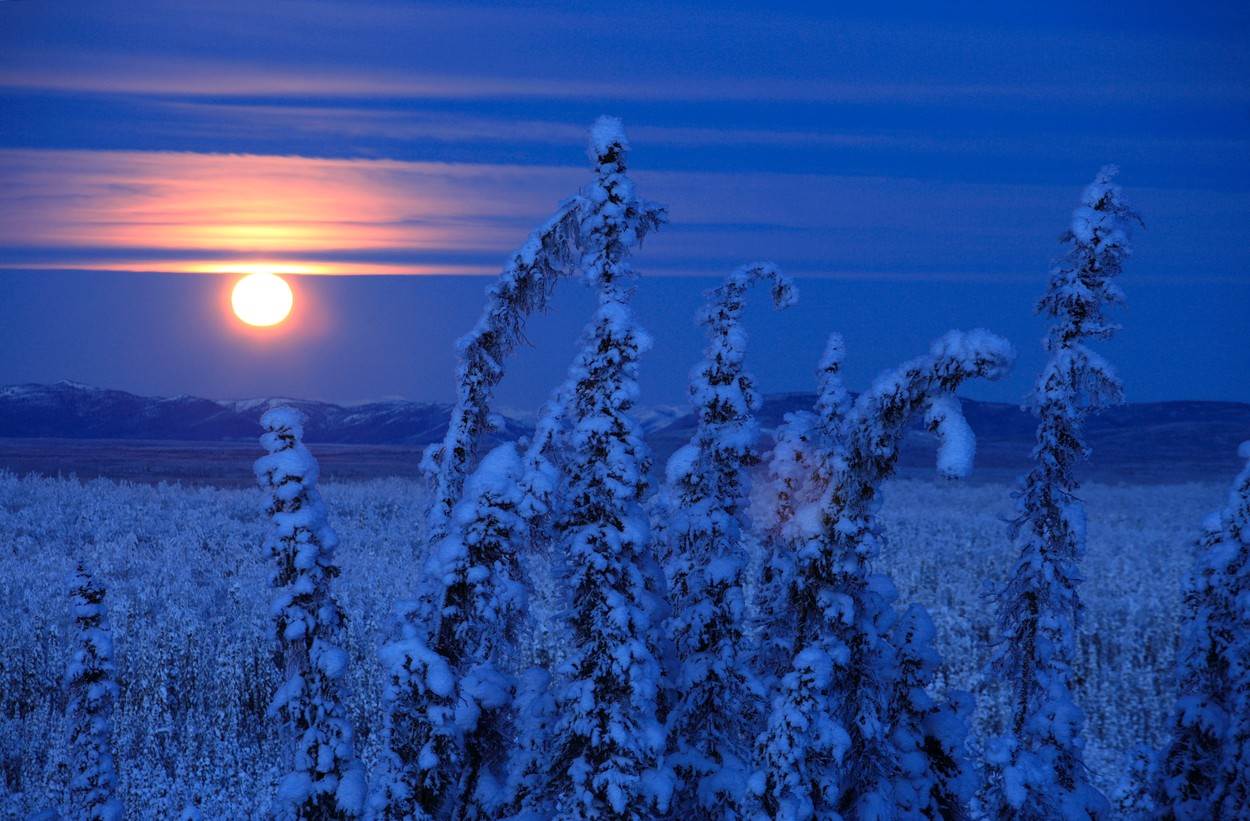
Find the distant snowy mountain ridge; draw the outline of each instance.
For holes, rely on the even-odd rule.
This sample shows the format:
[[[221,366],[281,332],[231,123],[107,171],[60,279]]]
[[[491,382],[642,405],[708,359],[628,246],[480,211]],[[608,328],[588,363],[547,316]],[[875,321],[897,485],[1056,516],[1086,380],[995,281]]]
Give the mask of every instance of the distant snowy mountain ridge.
[[[278,397],[218,401],[193,396],[149,397],[68,382],[0,386],[0,438],[110,439],[203,442],[253,441],[258,434],[260,414],[278,404],[292,404],[308,416],[307,441],[315,443],[421,446],[440,439],[446,433],[450,404],[396,399],[348,405]],[[1139,469],[1157,472],[1171,466],[1218,470],[1225,464],[1235,469],[1237,443],[1250,438],[1250,403],[1176,401],[1127,404],[1091,418],[1088,428],[1096,468],[1102,464],[1127,477]],[[963,400],[965,414],[977,436],[978,465],[1014,469],[1025,467],[1036,423],[1029,414],[1012,404]],[[638,407],[635,414],[651,446],[658,468],[694,431],[694,419],[688,408],[676,404]],[[814,397],[806,392],[767,395],[757,418],[765,432],[778,425],[786,413],[810,408]],[[910,434],[903,465],[932,465],[933,437],[917,429]],[[497,434],[508,439],[524,435],[531,429],[532,416],[513,411],[500,414],[504,429]],[[1178,477],[1192,474],[1191,470],[1179,470]]]
[[[31,384],[0,387],[0,436],[30,438],[177,440],[188,441],[221,441],[255,439],[261,413],[279,404],[294,405],[308,416],[309,441],[351,444],[425,444],[443,435],[451,405],[394,400],[352,405],[278,397],[220,401],[191,396],[149,397],[65,381],[49,385]],[[526,429],[508,420],[506,427],[513,433]]]

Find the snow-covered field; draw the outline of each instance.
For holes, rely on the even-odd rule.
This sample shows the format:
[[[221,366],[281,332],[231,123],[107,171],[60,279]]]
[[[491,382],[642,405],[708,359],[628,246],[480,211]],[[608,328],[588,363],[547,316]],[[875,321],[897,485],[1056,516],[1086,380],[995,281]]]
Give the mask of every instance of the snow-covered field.
[[[259,491],[26,478],[0,473],[0,789],[0,813],[13,818],[60,805],[63,697],[60,682],[67,655],[68,577],[74,557],[85,557],[108,587],[121,686],[114,743],[124,801],[134,818],[168,818],[198,798],[205,818],[239,818],[262,812],[276,774],[277,742],[263,711],[276,683],[270,652],[266,563],[259,546],[266,527]],[[1111,790],[1125,753],[1139,740],[1158,745],[1172,698],[1171,673],[1178,627],[1179,590],[1198,523],[1224,502],[1228,477],[1213,477],[1210,484],[1131,486],[1088,485],[1083,492],[1089,511],[1089,548],[1083,592],[1088,604],[1078,697],[1089,716],[1087,760],[1104,790]],[[884,516],[890,541],[879,569],[892,573],[904,601],[921,601],[934,615],[951,685],[978,691],[983,721],[993,721],[995,689],[983,676],[994,609],[983,589],[1001,586],[1011,559],[1005,521],[1011,510],[1010,487],[996,484],[961,485],[907,480],[888,486]],[[420,484],[399,479],[322,486],[341,543],[336,594],[348,614],[351,705],[365,761],[376,758],[381,674],[375,656],[393,601],[414,588],[423,503]]]

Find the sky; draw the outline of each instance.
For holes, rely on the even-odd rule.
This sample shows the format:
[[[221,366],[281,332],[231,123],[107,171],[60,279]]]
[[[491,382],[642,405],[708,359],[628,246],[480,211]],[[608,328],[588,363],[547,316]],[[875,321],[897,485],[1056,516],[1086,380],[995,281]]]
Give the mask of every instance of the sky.
[[[1128,295],[1123,334],[1102,348],[1125,379],[1129,400],[1250,398],[1250,8],[1242,3],[959,4],[881,3],[872,13],[804,3],[429,4],[393,1],[0,0],[0,384],[70,380],[148,394],[232,398],[280,395],[353,402],[392,397],[445,401],[453,395],[454,340],[474,324],[490,277],[557,204],[587,182],[586,129],[600,113],[622,117],[632,143],[631,170],[641,195],[667,205],[671,221],[636,254],[638,316],[656,341],[643,363],[643,404],[679,403],[701,343],[693,318],[703,291],[740,264],[770,259],[799,281],[800,305],[775,315],[762,292],[748,314],[749,362],[765,392],[809,390],[825,335],[837,329],[847,338],[849,386],[857,390],[949,328],[985,326],[1010,338],[1021,355],[1009,379],[967,389],[976,398],[1020,402],[1042,360],[1043,323],[1032,311],[1080,191],[1103,163],[1118,163],[1126,197],[1145,218],[1121,283]],[[532,410],[561,378],[594,298],[579,282],[563,282],[548,313],[534,318],[499,396],[506,407]],[[240,274],[263,268],[287,274],[297,295],[291,320],[270,330],[247,329],[228,314],[228,291]]]

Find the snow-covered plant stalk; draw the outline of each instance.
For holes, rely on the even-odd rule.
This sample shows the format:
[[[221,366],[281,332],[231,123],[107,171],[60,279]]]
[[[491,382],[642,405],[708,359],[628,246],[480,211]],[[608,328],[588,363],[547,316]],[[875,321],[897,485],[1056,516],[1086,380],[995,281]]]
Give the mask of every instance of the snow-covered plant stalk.
[[[278,817],[298,819],[357,818],[363,811],[365,780],[363,768],[355,755],[353,729],[347,714],[341,681],[349,658],[337,643],[343,628],[343,615],[331,592],[331,582],[340,573],[332,557],[338,539],[327,520],[326,510],[317,487],[320,468],[302,441],[304,416],[294,408],[280,407],[267,411],[260,420],[264,431],[259,441],[268,454],[255,461],[255,473],[260,486],[271,494],[266,510],[273,522],[264,544],[274,563],[272,585],[276,591],[271,603],[277,643],[276,659],[282,682],[270,705],[270,714],[280,718],[291,757],[277,790]]]
[[[526,597],[516,549],[527,523],[521,515],[520,459],[514,444],[502,444],[490,452],[466,481],[463,501],[454,509],[450,532],[436,547],[426,568],[438,590],[436,618],[426,631],[387,644],[382,658],[389,671],[386,698],[391,704],[402,703],[401,715],[413,717],[409,723],[386,726],[388,749],[372,802],[380,818],[441,818],[474,819],[495,817],[509,733],[509,708],[515,684],[508,672],[515,661],[515,640]]]
[[[520,674],[513,701],[512,720],[515,736],[508,751],[506,769],[507,778],[503,785],[501,804],[496,809],[497,817],[523,821],[547,821],[550,805],[548,790],[550,763],[548,759],[552,732],[556,719],[556,706],[550,673],[539,667],[532,667]]]
[[[1125,755],[1118,782],[1109,797],[1115,817],[1136,821],[1152,817],[1155,810],[1154,790],[1156,786],[1158,757],[1157,751],[1145,743],[1137,743]],[[1178,814],[1176,818],[1185,818]]]
[[[503,777],[499,770],[511,737],[507,713],[516,684],[508,672],[517,662],[516,638],[527,601],[527,588],[517,554],[528,524],[522,515],[524,496],[519,483],[523,468],[515,445],[503,444],[488,454],[466,484],[465,501],[456,509],[453,536],[442,543],[437,559],[445,590],[435,649],[448,661],[457,677],[456,723],[461,737],[455,818],[494,818],[493,805],[499,800],[497,787]]]
[[[78,821],[121,821],[124,806],[116,795],[117,778],[111,746],[113,704],[118,695],[113,658],[113,640],[104,602],[106,591],[79,563],[71,591],[71,600],[76,646],[65,674],[65,684],[68,696],[66,713],[69,730],[70,772],[66,817]]]
[[[967,805],[976,788],[975,774],[965,757],[969,721],[975,706],[972,695],[960,691],[948,692],[942,701],[929,694],[942,661],[933,647],[935,628],[927,611],[919,605],[912,605],[901,614],[894,626],[891,637],[897,656],[889,735],[898,769],[893,782],[895,817],[902,819],[939,819],[957,821],[968,817]]]
[[[549,532],[556,475],[549,451],[562,426],[566,401],[561,395],[550,405],[523,459],[512,449],[508,472],[513,491],[504,500],[497,486],[483,499],[479,492],[461,496],[477,444],[489,424],[489,403],[495,386],[503,376],[502,361],[520,339],[527,316],[544,305],[557,280],[581,264],[583,222],[595,205],[582,195],[565,202],[550,221],[532,235],[488,294],[488,304],[474,330],[459,342],[458,397],[444,442],[428,449],[424,467],[433,475],[434,497],[427,524],[431,558],[420,602],[400,603],[395,638],[383,647],[382,658],[387,671],[384,771],[371,803],[384,818],[402,818],[454,812],[464,815],[490,811],[479,799],[478,778],[495,776],[477,769],[474,761],[493,767],[479,752],[496,721],[509,712],[510,692],[473,685],[491,705],[478,733],[478,720],[486,705],[462,689],[477,678],[470,670],[490,656],[492,671],[499,672],[497,653],[485,647],[479,652],[454,644],[464,631],[511,637],[520,594],[517,549],[543,540]],[[475,528],[495,531],[489,541],[508,566],[494,565],[482,582],[503,596],[504,610],[464,599],[480,566],[466,535]],[[639,221],[639,237],[658,221],[649,209]],[[489,511],[488,521],[475,518]]]
[[[951,332],[934,343],[928,356],[920,357],[881,377],[858,398],[842,420],[826,419],[830,447],[822,452],[808,493],[793,515],[794,571],[787,588],[787,602],[794,615],[794,657],[790,669],[780,678],[767,726],[757,745],[761,769],[753,778],[752,789],[769,816],[799,819],[831,817],[835,813],[858,818],[906,817],[917,779],[942,781],[940,758],[926,752],[918,757],[892,731],[914,720],[909,714],[895,715],[900,708],[915,709],[892,698],[898,678],[900,651],[892,640],[894,588],[888,578],[870,573],[881,540],[877,515],[881,485],[897,465],[900,443],[911,419],[971,378],[998,378],[1014,357],[1007,342],[985,331]],[[931,658],[925,635],[911,631],[907,653],[920,659]],[[958,732],[946,727],[940,745],[943,750],[958,748]],[[969,461],[947,452],[938,461],[964,465]],[[961,441],[956,436],[942,441],[942,450],[957,449]],[[947,782],[938,792],[959,791],[954,782]],[[846,405],[833,403],[841,414]]]
[[[1250,807],[1250,442],[1244,442],[1238,454],[1248,462],[1234,482],[1226,507],[1208,519],[1199,542],[1197,560],[1185,589],[1185,616],[1178,666],[1178,696],[1171,738],[1160,760],[1154,798],[1158,817],[1186,820],[1241,818]]]
[[[528,546],[530,558],[549,563],[554,534],[553,522],[559,517],[557,493],[559,478],[562,473],[562,440],[572,385],[563,383],[545,405],[522,457],[521,486],[524,494],[523,513],[530,527]]]
[[[541,583],[531,588],[529,615],[525,622],[529,650],[524,660],[532,665],[519,674],[509,714],[514,737],[503,768],[506,774],[500,802],[495,809],[497,817],[517,821],[546,821],[552,809],[549,760],[557,709],[551,672],[568,641],[564,619],[551,617],[562,610],[561,581],[565,576],[565,558],[554,550],[557,539],[556,524],[563,512],[559,490],[564,466],[562,439],[571,383],[563,383],[545,405],[521,457],[519,487],[521,498],[519,512],[526,533],[518,540],[528,581]]]
[[[1039,421],[1033,455],[1035,465],[1023,479],[1012,533],[1020,555],[1000,601],[1001,643],[994,666],[1011,688],[1010,732],[990,745],[991,798],[1000,817],[1026,820],[1074,817],[1080,811],[1094,818],[1107,815],[1107,799],[1090,783],[1082,756],[1083,715],[1073,699],[1073,666],[1081,607],[1078,595],[1079,563],[1085,548],[1085,512],[1076,494],[1075,466],[1088,454],[1081,433],[1086,414],[1121,400],[1122,386],[1109,365],[1086,345],[1086,340],[1106,340],[1119,328],[1107,318],[1107,309],[1123,301],[1123,293],[1115,281],[1129,252],[1127,228],[1136,217],[1122,200],[1120,190],[1112,181],[1117,169],[1106,167],[1086,189],[1063,238],[1068,252],[1052,272],[1048,289],[1037,308],[1053,320],[1044,345],[1050,357],[1037,379],[1030,404]]]
[[[425,806],[442,804],[453,783],[447,773],[457,751],[454,716],[456,694],[453,675],[446,661],[429,647],[428,625],[420,618],[421,608],[414,601],[403,601],[397,606],[395,632],[378,655],[386,671],[382,697],[386,708],[382,731],[384,750],[374,774],[369,801],[369,817],[381,821],[425,821],[435,817]]]
[[[766,483],[753,508],[753,520],[763,524],[759,529],[761,555],[755,592],[754,621],[755,645],[753,671],[765,692],[772,692],[794,659],[795,615],[789,604],[789,585],[793,577],[796,533],[795,514],[812,496],[815,474],[827,453],[836,448],[851,400],[840,376],[846,348],[842,336],[835,331],[828,338],[817,369],[817,395],[813,411],[788,413],[773,435],[774,443],[766,464]]]
[[[558,539],[555,525],[560,519],[566,500],[559,494],[566,450],[563,441],[569,384],[563,384],[545,405],[522,455],[520,485],[522,496],[520,512],[527,526],[519,547],[527,579],[532,583],[530,615],[525,621],[526,643],[529,649],[527,662],[542,668],[548,676],[554,669],[553,661],[559,657],[567,643],[562,619],[554,616],[563,606],[560,580],[563,576],[564,558],[556,548]]]
[[[647,573],[648,527],[641,505],[649,459],[637,425],[629,413],[637,395],[638,356],[649,341],[635,323],[629,303],[634,275],[628,260],[632,247],[664,218],[662,210],[638,200],[626,172],[627,143],[619,120],[601,117],[592,130],[590,152],[597,178],[584,195],[588,206],[581,215],[582,269],[598,291],[599,305],[585,331],[582,348],[571,369],[565,475],[561,490],[566,504],[557,527],[564,553],[570,647],[561,668],[556,727],[552,739],[551,793],[557,818],[648,818],[667,803],[668,780],[656,770],[664,748],[664,732],[656,707],[660,674]]]
[[[744,365],[746,336],[740,324],[747,291],[754,282],[765,281],[771,286],[774,305],[780,309],[793,304],[798,296],[791,281],[772,264],[757,264],[734,271],[721,286],[709,292],[699,318],[708,338],[703,360],[693,369],[689,391],[698,421],[693,439],[670,458],[661,508],[665,520],[663,560],[673,614],[665,631],[673,640],[680,666],[674,685],[677,694],[669,721],[670,761],[683,787],[673,811],[726,818],[744,817],[743,794],[750,766],[756,695],[752,687],[744,636],[745,626],[744,576],[746,563],[740,508],[745,492],[745,469],[759,461],[755,448],[758,432],[754,416],[760,402]]]
[[[483,435],[490,429],[490,405],[495,388],[504,375],[503,362],[521,340],[527,316],[544,307],[559,278],[570,274],[575,266],[579,220],[584,204],[579,196],[564,202],[512,257],[497,281],[487,289],[487,303],[474,329],[458,341],[457,395],[445,437],[428,448],[421,466],[432,479],[432,499],[426,522],[427,561],[439,566],[439,554],[455,525],[452,519]],[[393,634],[381,652],[388,679],[384,691],[387,713],[384,723],[388,747],[370,804],[386,818],[404,818],[424,806],[423,813],[457,800],[459,777],[449,774],[461,759],[460,740],[454,728],[457,695],[447,658],[438,653],[440,624],[450,586],[439,569],[427,574],[418,599],[398,604]],[[434,682],[447,670],[446,687]],[[452,613],[452,622],[467,616],[463,613]],[[440,767],[429,766],[429,761],[440,761]],[[463,544],[459,535],[452,542]]]
[[[481,436],[490,429],[490,404],[495,388],[504,375],[503,362],[522,338],[525,321],[531,313],[543,309],[559,278],[572,272],[576,259],[576,234],[583,203],[576,197],[564,202],[547,222],[533,233],[513,256],[497,281],[486,290],[487,303],[474,329],[458,341],[457,396],[447,431],[442,441],[428,447],[422,467],[432,475],[433,490],[427,525],[427,543],[433,545],[446,535],[450,515],[459,498],[465,478],[473,463]]]
[[[851,395],[844,385],[841,372],[846,353],[845,343],[840,333],[834,332],[829,335],[817,369],[817,394],[814,406],[815,420],[824,439],[825,450],[837,450],[842,446],[843,427],[852,407]]]

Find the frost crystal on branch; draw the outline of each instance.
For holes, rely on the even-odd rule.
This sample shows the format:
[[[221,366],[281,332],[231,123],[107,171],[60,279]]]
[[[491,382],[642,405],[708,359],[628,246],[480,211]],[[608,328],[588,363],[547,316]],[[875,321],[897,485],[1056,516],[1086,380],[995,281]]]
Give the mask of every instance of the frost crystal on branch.
[[[317,488],[319,465],[302,442],[303,416],[295,409],[280,406],[265,413],[260,420],[264,431],[259,440],[267,453],[254,463],[258,483],[271,495],[266,509],[273,522],[264,544],[274,563],[272,585],[276,590],[271,604],[277,642],[276,659],[282,682],[270,705],[270,713],[280,718],[291,757],[277,790],[278,816],[293,819],[339,819],[359,817],[363,811],[365,783],[363,768],[355,756],[353,731],[344,702],[341,681],[349,659],[337,643],[343,627],[343,615],[331,593],[331,581],[340,573],[332,557],[338,540],[327,520],[325,508]]]
[[[76,646],[65,674],[65,684],[68,696],[66,714],[69,727],[70,769],[67,817],[84,821],[121,821],[124,806],[116,795],[117,778],[111,746],[113,704],[118,695],[113,658],[113,641],[104,601],[106,592],[79,563],[71,592],[71,600]]]
[[[1248,462],[1233,483],[1225,509],[1209,518],[1199,543],[1196,563],[1185,590],[1185,618],[1178,664],[1178,696],[1170,742],[1162,755],[1153,796],[1159,816],[1184,820],[1240,818],[1250,805],[1250,442],[1245,442],[1238,453]]]
[[[1081,434],[1087,413],[1120,401],[1122,388],[1109,365],[1083,342],[1109,338],[1117,328],[1106,316],[1106,309],[1123,301],[1123,294],[1115,281],[1129,252],[1127,230],[1136,215],[1122,202],[1113,167],[1106,167],[1087,188],[1063,238],[1068,252],[1051,274],[1048,290],[1038,303],[1038,310],[1053,319],[1045,344],[1049,358],[1037,381],[1030,404],[1039,421],[1033,455],[1035,466],[1024,479],[1013,533],[1020,555],[1001,600],[1002,643],[994,663],[1011,687],[1011,733],[993,744],[997,752],[990,768],[993,810],[1002,818],[1031,819],[1105,817],[1110,808],[1106,798],[1089,782],[1082,756],[1084,718],[1072,695],[1077,626],[1080,613],[1078,564],[1085,547],[1085,512],[1077,496],[1074,468],[1088,453]]]
[[[961,803],[967,798],[962,764],[951,765],[946,759],[960,756],[964,731],[956,711],[939,712],[914,694],[926,685],[937,660],[925,630],[896,628],[893,587],[888,578],[870,573],[881,539],[877,515],[880,487],[896,466],[901,440],[911,419],[970,378],[1000,378],[1014,357],[1008,343],[986,331],[951,332],[934,343],[930,352],[881,377],[848,408],[834,379],[824,387],[823,446],[788,526],[794,564],[785,595],[793,620],[793,661],[774,692],[768,726],[757,742],[761,769],[751,783],[763,811],[772,817],[800,819],[842,816],[862,818],[925,817],[948,796]],[[839,343],[825,356],[829,367],[841,360]],[[920,741],[935,733],[933,744]]]
[[[753,415],[759,404],[751,376],[744,369],[746,337],[740,323],[747,290],[757,280],[770,283],[775,308],[786,308],[797,300],[794,285],[771,264],[757,264],[734,271],[721,286],[709,292],[699,318],[708,338],[703,360],[693,369],[689,391],[699,421],[692,441],[673,455],[657,509],[663,521],[663,562],[673,613],[667,625],[680,665],[674,684],[676,695],[670,722],[670,760],[683,785],[675,810],[727,818],[744,817],[743,792],[749,769],[753,722],[759,707],[746,662],[744,580],[746,557],[742,541],[741,502],[745,492],[745,469],[759,462],[755,447],[759,432]]]

